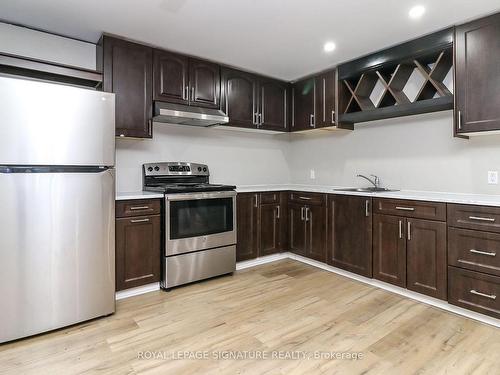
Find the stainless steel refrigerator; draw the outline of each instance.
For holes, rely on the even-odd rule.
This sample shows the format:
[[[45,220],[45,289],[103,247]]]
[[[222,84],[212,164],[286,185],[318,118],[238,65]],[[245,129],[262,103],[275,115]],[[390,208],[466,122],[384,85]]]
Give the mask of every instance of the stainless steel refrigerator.
[[[115,282],[114,203],[115,195],[114,94],[74,87],[8,77],[0,77],[0,342],[10,341],[112,313],[115,309]]]

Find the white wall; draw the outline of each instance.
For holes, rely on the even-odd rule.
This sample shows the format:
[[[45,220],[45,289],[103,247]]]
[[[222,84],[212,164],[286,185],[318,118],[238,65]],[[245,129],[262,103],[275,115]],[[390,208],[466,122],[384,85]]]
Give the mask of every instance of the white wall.
[[[117,191],[137,190],[141,188],[141,165],[146,162],[163,161],[183,161],[206,162],[211,169],[213,182],[240,184],[297,183],[355,186],[363,182],[355,178],[356,173],[373,173],[381,176],[385,185],[403,189],[500,194],[499,185],[487,185],[487,170],[500,170],[500,135],[491,135],[465,140],[452,138],[452,122],[451,111],[356,125],[355,132],[320,132],[312,134],[273,135],[235,132],[210,129],[154,124],[154,140],[117,140]],[[95,68],[95,50],[94,45],[14,26],[0,23],[0,51],[43,59],[91,69]],[[315,169],[316,180],[309,178],[310,169]]]
[[[211,182],[241,185],[289,183],[290,179],[287,159],[289,144],[287,134],[275,135],[248,133],[233,131],[162,124],[153,124],[154,138],[151,140],[139,140],[117,139],[117,158],[116,162],[117,176],[117,191],[133,191],[142,189],[141,169],[142,163],[162,161],[182,161],[208,163],[211,174]]]
[[[355,177],[357,173],[366,174],[372,173],[381,177],[384,185],[401,189],[477,193],[500,194],[499,185],[487,185],[487,170],[500,170],[500,135],[481,136],[467,140],[452,137],[452,111],[436,113],[374,122],[356,125],[353,132],[334,132],[305,135],[306,134],[292,134],[289,159],[292,181],[296,183],[309,183],[325,185],[360,186],[365,185],[363,181]],[[310,180],[310,169],[315,169],[316,180]]]

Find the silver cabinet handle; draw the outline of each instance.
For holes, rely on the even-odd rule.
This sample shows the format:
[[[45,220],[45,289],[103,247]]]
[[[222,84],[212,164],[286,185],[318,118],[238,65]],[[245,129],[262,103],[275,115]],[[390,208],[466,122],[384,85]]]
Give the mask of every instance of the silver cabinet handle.
[[[258,112],[254,113],[254,123],[255,125],[259,125],[258,118],[258,113],[256,113]]]
[[[254,196],[254,207],[258,207],[258,196],[256,193]]]
[[[304,221],[305,217],[304,219],[304,215],[305,207],[301,207],[301,220]]]
[[[462,128],[462,119],[461,112],[459,109],[457,118],[458,122],[458,130],[461,130]]]
[[[326,80],[327,79],[323,78],[323,123],[326,123]]]
[[[408,240],[411,240],[411,223],[412,222],[408,221],[407,226],[407,236]]]
[[[189,87],[186,85],[184,90],[183,97],[184,100],[188,100],[189,92]]]
[[[335,112],[333,109],[331,112],[331,123],[334,124],[335,124]]]
[[[277,211],[276,212],[276,218],[279,219],[280,217],[280,205],[276,206]]]
[[[306,222],[310,220],[309,213],[309,207],[305,207],[305,220]]]
[[[148,222],[151,220],[147,218],[145,219],[136,219],[130,220],[130,223],[141,223]]]
[[[308,200],[313,199],[309,197],[299,196],[299,199]]]
[[[399,220],[399,239],[402,239],[403,237],[403,233],[402,235],[403,227],[402,229],[403,224],[402,220]]]
[[[496,253],[494,252],[486,252],[473,249],[468,250],[472,253],[477,254],[489,256],[494,257],[496,256]]]
[[[145,210],[151,208],[148,206],[132,206],[134,207],[130,207],[131,212],[132,211],[137,210]]]
[[[405,207],[397,206],[395,207],[397,210],[410,211],[415,211],[415,208],[409,207]]]
[[[194,85],[191,89],[191,100],[194,101],[195,99],[195,89]]]
[[[469,216],[469,219],[472,220],[480,221],[491,222],[495,222],[495,218],[478,217],[476,216]]]
[[[284,128],[287,128],[287,123],[288,119],[287,114],[287,89],[285,89],[284,94],[284,124]]]
[[[490,294],[492,295],[484,293],[476,291],[477,290],[472,289],[471,291],[470,289],[470,293],[476,295],[487,298],[494,300],[496,300],[496,295]]]
[[[259,113],[258,115],[259,121],[259,125],[262,125],[263,123],[263,118],[262,113]]]
[[[314,114],[310,114],[310,127],[314,127]]]
[[[366,200],[365,203],[365,216],[368,217],[370,216],[369,204],[369,200]]]

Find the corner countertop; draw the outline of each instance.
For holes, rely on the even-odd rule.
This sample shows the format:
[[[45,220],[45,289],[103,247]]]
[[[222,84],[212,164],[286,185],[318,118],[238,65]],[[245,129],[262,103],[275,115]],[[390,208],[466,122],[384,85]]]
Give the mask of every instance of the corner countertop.
[[[313,192],[344,195],[400,199],[451,203],[477,205],[500,207],[500,195],[474,194],[456,193],[406,190],[377,193],[355,192],[337,191],[341,186],[302,185],[293,184],[287,185],[244,185],[237,187],[237,192],[243,193],[246,192],[258,192],[292,190],[294,191]]]
[[[289,184],[274,184],[272,185],[241,185],[237,187],[236,191],[240,193],[251,192],[261,192],[284,191],[288,190],[293,191],[311,192],[346,195],[400,199],[426,201],[476,205],[500,207],[500,195],[473,194],[421,191],[404,190],[398,191],[377,193],[355,192],[348,192],[335,190],[343,187],[335,186],[307,185]],[[163,193],[141,191],[135,192],[118,192],[116,195],[116,200],[153,199],[158,198],[163,198]]]
[[[137,191],[135,192],[117,192],[116,195],[116,200],[129,200],[148,199],[162,198],[165,196],[161,193],[150,192],[144,191]]]

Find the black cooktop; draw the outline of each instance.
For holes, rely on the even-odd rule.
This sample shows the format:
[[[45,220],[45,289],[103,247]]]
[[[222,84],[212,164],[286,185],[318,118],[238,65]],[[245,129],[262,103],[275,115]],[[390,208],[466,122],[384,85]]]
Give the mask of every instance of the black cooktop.
[[[166,184],[150,185],[144,186],[144,191],[149,191],[162,192],[166,194],[177,193],[189,193],[202,192],[225,191],[231,191],[236,189],[236,186],[231,185],[211,184],[205,183],[199,184],[193,183],[195,184],[184,183],[186,184]]]
[[[160,162],[158,163],[149,163],[143,165],[143,190],[148,191],[162,192],[166,194],[175,193],[190,193],[203,192],[226,191],[231,191],[236,189],[234,185],[209,184],[209,174],[208,166],[203,164],[190,163],[186,162]]]

